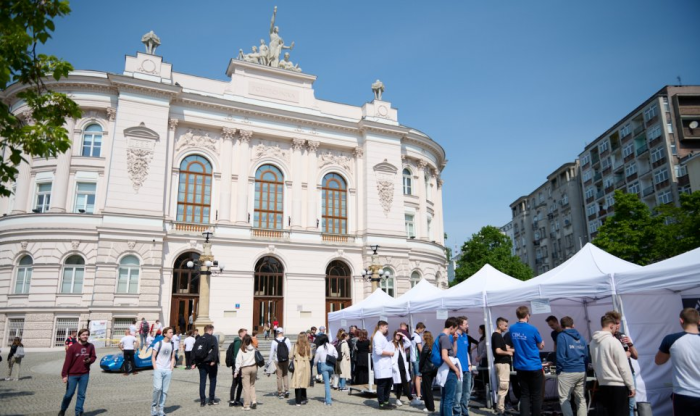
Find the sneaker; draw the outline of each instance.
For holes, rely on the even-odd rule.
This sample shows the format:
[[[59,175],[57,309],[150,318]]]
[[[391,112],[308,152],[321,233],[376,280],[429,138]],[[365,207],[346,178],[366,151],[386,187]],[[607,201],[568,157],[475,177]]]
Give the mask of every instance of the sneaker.
[[[304,405],[308,404],[308,400],[302,400],[301,404]]]
[[[395,402],[396,406],[401,406],[404,404],[398,399],[397,398]]]
[[[257,403],[252,403],[250,406],[251,409],[256,409],[257,407]]]
[[[390,405],[384,404],[380,404],[379,406],[379,410],[393,410],[393,409]]]
[[[414,398],[410,403],[411,405],[418,406],[422,404],[422,400],[421,402],[420,398]]]
[[[229,407],[233,407],[235,406],[235,402],[229,401]]]
[[[213,400],[209,400],[208,403],[209,406],[217,405],[221,402],[220,401],[219,399],[211,399]]]
[[[206,405],[206,401],[204,400],[203,399],[200,403],[200,407],[205,407]]]
[[[434,413],[429,410],[430,409],[425,408],[423,410],[424,413],[429,413],[427,414]]]
[[[247,411],[251,410],[251,409],[250,407],[246,407],[244,406],[242,410]]]
[[[65,416],[65,411],[61,410],[60,410],[58,414],[58,416]]]
[[[287,391],[284,393],[284,397],[286,398],[289,398],[290,394],[289,391]]]

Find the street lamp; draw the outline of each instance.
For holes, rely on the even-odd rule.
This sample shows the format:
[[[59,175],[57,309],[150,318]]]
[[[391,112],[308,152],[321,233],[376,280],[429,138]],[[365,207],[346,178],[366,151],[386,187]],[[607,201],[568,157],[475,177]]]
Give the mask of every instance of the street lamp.
[[[199,259],[187,261],[186,266],[191,269],[194,268],[199,271],[198,274],[203,275],[217,275],[223,272],[226,266],[214,259],[211,253],[211,243],[208,238],[214,233],[207,231],[201,234],[205,235],[204,250],[204,254]]]
[[[381,280],[389,278],[391,275],[389,271],[383,270],[384,266],[379,262],[379,257],[377,251],[379,247],[378,245],[373,245],[375,246],[370,246],[373,252],[371,259],[371,263],[368,268],[363,271],[362,277],[372,283],[372,292],[376,291]],[[379,272],[383,269],[382,273]]]

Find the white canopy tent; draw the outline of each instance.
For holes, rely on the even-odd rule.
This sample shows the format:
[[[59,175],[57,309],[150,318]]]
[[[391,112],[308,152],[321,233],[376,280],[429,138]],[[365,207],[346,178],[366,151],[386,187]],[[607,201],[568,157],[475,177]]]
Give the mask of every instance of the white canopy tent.
[[[328,331],[329,339],[333,339],[338,329],[342,327],[346,329],[350,325],[356,325],[361,328],[365,328],[364,311],[366,309],[377,308],[394,300],[394,298],[384,292],[382,289],[378,288],[366,298],[360,302],[342,310],[334,312],[328,313]]]

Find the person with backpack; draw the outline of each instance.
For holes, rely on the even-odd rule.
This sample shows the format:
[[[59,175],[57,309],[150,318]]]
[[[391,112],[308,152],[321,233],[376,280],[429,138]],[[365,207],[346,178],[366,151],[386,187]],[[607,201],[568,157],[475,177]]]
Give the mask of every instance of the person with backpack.
[[[214,326],[209,324],[204,327],[204,334],[197,339],[191,353],[193,363],[192,368],[198,367],[200,376],[200,406],[210,405],[219,405],[219,400],[215,398],[215,393],[219,360],[218,340],[213,336]],[[209,379],[210,385],[208,402],[205,394],[207,376]]]
[[[393,372],[392,359],[395,349],[392,343],[387,340],[386,335],[388,332],[388,322],[379,320],[372,337],[372,357],[375,380],[377,387],[377,397],[380,410],[392,410],[397,407],[389,403],[393,379]]]
[[[95,346],[87,341],[91,332],[87,329],[81,329],[78,333],[78,342],[74,344],[67,350],[61,374],[63,383],[67,384],[66,392],[62,400],[59,416],[65,416],[65,412],[68,408],[77,388],[78,395],[75,407],[75,411],[76,415],[83,415],[84,405],[89,378],[90,369],[90,365],[96,361]]]
[[[7,381],[13,380],[12,379],[13,370],[16,368],[15,374],[16,376],[14,380],[19,381],[20,376],[21,362],[24,355],[24,347],[19,337],[15,337],[10,349],[7,360],[9,370],[8,377],[4,379]]]
[[[471,364],[470,357],[470,342],[468,334],[468,319],[465,315],[457,317],[458,325],[454,335],[450,337],[451,341],[456,345],[456,357],[459,362],[462,369],[462,376],[461,381],[456,384],[455,399],[453,410],[453,414],[457,416],[469,416],[469,409],[468,407],[472,389],[472,375],[470,369]]]
[[[241,347],[243,338],[247,335],[247,329],[242,328],[238,330],[238,335],[228,347],[226,355],[226,366],[232,368],[233,378],[230,393],[229,407],[242,406],[241,397],[243,386],[240,372],[236,374],[236,360]]]
[[[434,340],[432,333],[428,330],[424,330],[422,336],[425,347],[421,349],[419,364],[421,375],[421,385],[418,389],[422,388],[423,394],[423,400],[425,404],[424,413],[431,413],[435,412],[434,398],[432,388],[434,379],[437,373],[437,367],[433,366],[431,358],[432,354],[432,347]]]
[[[337,367],[339,375],[338,391],[348,391],[350,390],[346,387],[347,379],[351,378],[351,359],[349,343],[347,339],[349,334],[343,333],[339,339],[336,346],[336,350],[338,354],[338,362]]]
[[[151,416],[164,416],[164,409],[172,376],[172,372],[175,365],[175,353],[176,347],[172,340],[173,332],[173,328],[167,327],[162,330],[163,338],[154,345],[151,358],[153,369],[153,395],[151,409]]]
[[[461,382],[462,374],[460,369],[457,365],[459,362],[456,358],[455,344],[449,339],[455,335],[458,325],[458,318],[450,317],[445,322],[443,330],[433,345],[431,360],[439,372],[441,377],[441,371],[446,371],[444,382],[440,384],[442,386],[440,406],[440,416],[452,416],[457,384]],[[441,369],[444,364],[445,369]]]
[[[147,343],[147,338],[149,334],[149,329],[150,327],[148,322],[147,322],[145,317],[142,317],[139,330],[140,344],[141,348],[148,348],[146,347],[150,344]]]
[[[291,387],[295,392],[295,402],[296,406],[306,405],[308,403],[307,394],[307,389],[310,385],[311,373],[311,346],[305,332],[301,332],[298,337],[293,350],[292,361],[294,369],[291,381]]]
[[[331,391],[330,383],[332,375],[337,364],[338,354],[336,350],[329,342],[327,335],[323,334],[317,337],[318,347],[317,346],[314,359],[314,363],[317,367],[317,371],[323,378],[325,389],[325,399],[324,404],[328,406],[332,406]]]
[[[241,346],[235,362],[235,367],[234,378],[240,375],[242,379],[244,396],[243,410],[246,411],[257,408],[255,385],[258,367],[255,356],[256,350],[252,344],[252,337],[249,335],[244,335]]]
[[[276,331],[276,338],[272,341],[269,357],[269,362],[274,362],[276,366],[277,394],[279,399],[289,398],[289,384],[288,369],[290,356],[290,352],[292,349],[291,342],[284,335],[284,329],[281,327],[277,327]]]

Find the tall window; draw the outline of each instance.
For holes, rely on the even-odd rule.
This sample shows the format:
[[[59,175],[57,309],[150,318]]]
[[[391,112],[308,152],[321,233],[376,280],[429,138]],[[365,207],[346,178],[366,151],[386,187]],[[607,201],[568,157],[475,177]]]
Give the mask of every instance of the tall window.
[[[322,207],[323,232],[333,234],[347,234],[347,200],[346,183],[342,177],[334,173],[329,173],[323,178],[322,191],[323,196]]]
[[[420,281],[421,280],[421,276],[419,272],[418,271],[414,271],[411,275],[410,280],[410,284],[411,288],[415,287]]]
[[[137,293],[139,274],[139,262],[138,258],[132,255],[124,257],[120,262],[119,267],[117,289],[117,293]]]
[[[256,173],[255,187],[254,218],[254,225],[257,228],[272,229],[283,229],[283,184],[284,178],[280,170],[276,167],[272,165],[267,164],[259,167]]]
[[[185,158],[180,165],[180,173],[178,194],[177,221],[191,223],[208,224],[210,219],[211,190],[212,168],[210,162],[206,159],[197,155],[192,155]]]
[[[380,281],[380,287],[384,292],[393,297],[395,296],[395,285],[393,273],[391,269],[385,267],[384,272],[387,272],[390,276]]]
[[[261,258],[256,265],[254,276],[254,296],[268,296],[279,297],[283,296],[284,265],[277,259],[269,256]]]
[[[71,256],[65,261],[61,286],[61,293],[82,293],[85,265],[85,260],[80,256],[75,255]]]
[[[14,294],[25,294],[29,292],[29,290],[33,268],[33,261],[30,255],[24,255],[20,260],[17,271]]]
[[[408,238],[415,237],[415,232],[414,215],[410,214],[405,214],[405,223],[406,233]]]
[[[5,345],[9,347],[13,342],[15,337],[23,338],[23,334],[24,318],[17,318],[13,319],[8,319],[6,326],[6,336],[7,336]]]
[[[173,270],[173,283],[172,294],[178,294],[197,295],[199,292],[199,273],[193,268],[188,268],[186,264],[190,261],[196,262],[200,256],[197,252],[187,252],[182,254],[176,259]]]
[[[350,286],[351,280],[351,275],[350,270],[346,263],[337,260],[331,262],[328,266],[326,272],[326,298],[351,298]]]
[[[49,183],[37,183],[36,191],[35,208],[38,212],[48,212],[50,205],[52,183],[48,182]]]
[[[90,124],[85,130],[83,137],[82,156],[91,157],[100,157],[101,152],[102,138],[102,127],[97,124]]]
[[[96,188],[96,183],[83,183],[79,182],[76,186],[76,194],[74,212],[77,213],[82,211],[88,213],[93,213],[94,211]]]
[[[411,171],[407,168],[403,170],[403,193],[406,195],[411,195],[412,193],[412,180]]]

